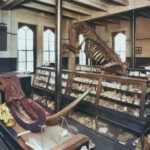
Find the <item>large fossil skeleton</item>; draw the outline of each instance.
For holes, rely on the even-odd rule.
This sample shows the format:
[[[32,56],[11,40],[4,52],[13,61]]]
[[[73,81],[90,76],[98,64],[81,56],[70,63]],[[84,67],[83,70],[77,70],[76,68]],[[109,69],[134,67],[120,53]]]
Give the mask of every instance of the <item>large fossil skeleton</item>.
[[[91,59],[92,60],[94,60],[103,66],[101,68],[107,72],[112,73],[128,74],[127,73],[126,69],[127,71],[128,64],[127,62],[123,63],[122,62],[119,56],[109,47],[107,43],[102,40],[96,33],[95,29],[87,24],[83,22],[80,22],[73,24],[69,31],[70,33],[70,39],[74,40],[75,41],[71,41],[68,47],[71,51],[78,52],[79,52],[80,48],[84,41],[85,42],[85,47],[84,51],[87,57]],[[81,33],[84,37],[84,40],[79,46],[78,38]],[[75,35],[76,37],[76,38],[74,37]],[[74,43],[76,44],[71,44]]]
[[[78,98],[62,110],[59,112],[53,115],[46,118],[46,115],[42,107],[32,99],[27,99],[23,91],[22,90],[19,79],[15,74],[5,74],[1,76],[0,77],[0,89],[4,91],[5,93],[5,100],[8,107],[10,108],[11,112],[16,120],[20,125],[26,129],[33,131],[38,131],[40,130],[42,125],[46,123],[48,125],[52,125],[56,124],[64,117],[89,93],[92,89],[92,87],[90,88],[86,91]]]

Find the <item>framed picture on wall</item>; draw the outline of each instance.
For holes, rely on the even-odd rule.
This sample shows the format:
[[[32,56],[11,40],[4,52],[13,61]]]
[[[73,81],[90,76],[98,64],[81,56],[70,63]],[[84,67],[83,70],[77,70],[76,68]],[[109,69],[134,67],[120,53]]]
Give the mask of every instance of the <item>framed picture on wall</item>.
[[[138,54],[142,54],[142,47],[135,47],[135,53]]]

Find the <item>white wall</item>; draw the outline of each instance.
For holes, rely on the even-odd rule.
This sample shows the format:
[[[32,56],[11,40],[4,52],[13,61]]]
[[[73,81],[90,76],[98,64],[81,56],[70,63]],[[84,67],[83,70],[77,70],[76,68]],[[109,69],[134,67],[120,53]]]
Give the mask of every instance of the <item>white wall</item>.
[[[108,43],[111,48],[112,46],[112,32],[116,32],[125,31],[126,37],[126,57],[130,57],[131,55],[131,23],[128,21],[121,21],[120,24],[109,24],[106,26],[97,26],[96,29],[97,34],[105,41]]]
[[[46,15],[43,13],[35,12],[30,10],[22,9],[24,8],[19,8],[11,11],[5,11],[4,14],[4,22],[8,24],[8,32],[15,33],[17,34],[18,30],[18,23],[28,23],[26,24],[36,25],[37,37],[37,66],[41,66],[42,64],[42,48],[43,34],[44,26],[55,28],[56,27],[55,22],[55,16],[53,15]],[[0,58],[13,57],[17,58],[17,49],[18,45],[17,40],[17,35],[14,35],[8,34],[7,45],[7,51],[1,51],[0,54]],[[64,18],[63,19],[63,28],[62,32],[63,39],[69,39],[68,38],[68,19]],[[0,21],[2,17],[0,13]],[[65,40],[63,41],[66,42]]]

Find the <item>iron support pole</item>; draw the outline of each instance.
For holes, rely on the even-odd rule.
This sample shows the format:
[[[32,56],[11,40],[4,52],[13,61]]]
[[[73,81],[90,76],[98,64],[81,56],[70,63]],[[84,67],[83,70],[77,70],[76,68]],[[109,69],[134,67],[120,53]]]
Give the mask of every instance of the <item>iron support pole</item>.
[[[56,0],[56,9],[57,15],[56,30],[56,55],[55,59],[56,57],[55,74],[55,103],[56,101],[55,106],[57,112],[60,111],[61,107],[61,91],[62,81],[61,77],[62,78],[61,74],[62,70],[62,63],[61,65],[62,61],[61,55],[62,43],[62,36],[61,32],[63,31],[61,31],[62,25],[62,0]]]
[[[135,30],[136,32],[135,27],[136,20],[135,16],[135,12],[133,9],[132,14],[132,25],[130,26],[132,26],[131,30],[132,34],[132,56],[131,54],[132,58],[132,68],[136,67],[135,66]]]

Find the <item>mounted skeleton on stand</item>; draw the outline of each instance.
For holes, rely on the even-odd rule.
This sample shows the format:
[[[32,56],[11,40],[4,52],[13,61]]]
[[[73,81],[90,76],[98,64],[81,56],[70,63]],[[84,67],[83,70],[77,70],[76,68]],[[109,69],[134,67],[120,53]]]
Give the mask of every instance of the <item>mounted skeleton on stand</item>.
[[[96,33],[94,28],[85,23],[81,23],[79,22],[72,25],[69,30],[69,43],[68,48],[71,52],[70,53],[75,55],[75,53],[79,52],[83,43],[85,42],[85,47],[84,51],[87,57],[97,62],[103,66],[100,66],[100,68],[106,72],[104,73],[127,75],[128,62],[122,63],[122,62],[119,56],[102,40]],[[79,42],[78,39],[80,34],[82,34],[84,38],[84,40],[79,46]],[[70,63],[76,62],[71,58],[68,58],[71,60]],[[69,56],[72,57],[72,55]]]

